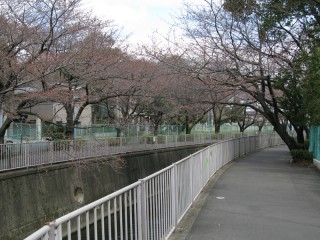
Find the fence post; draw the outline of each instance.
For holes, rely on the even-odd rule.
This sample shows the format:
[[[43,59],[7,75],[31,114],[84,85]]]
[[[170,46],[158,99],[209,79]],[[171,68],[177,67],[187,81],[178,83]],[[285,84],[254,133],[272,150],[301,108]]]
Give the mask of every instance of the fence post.
[[[29,144],[25,144],[21,143],[22,147],[24,144],[25,149],[24,147],[25,151],[24,152],[25,164],[28,169],[29,164],[30,166],[30,161],[29,157],[30,155],[28,149],[29,151]]]
[[[55,236],[56,238],[55,233],[55,226],[54,222],[50,222],[49,224],[50,228],[49,233],[50,240],[55,240]]]
[[[172,197],[171,201],[172,209],[171,213],[172,215],[172,219],[173,227],[175,228],[177,225],[178,218],[177,215],[178,210],[177,195],[177,165],[175,164],[174,163],[172,168],[171,175],[171,191]]]
[[[267,147],[271,147],[272,137],[271,136],[273,135],[269,135],[268,138],[268,143]]]
[[[233,154],[234,152],[233,156],[233,160],[234,160],[238,157],[236,157],[236,139],[235,139],[231,141],[233,142],[232,143],[234,148],[233,152],[234,150]]]
[[[254,143],[255,147],[255,151],[259,148],[257,147],[258,145],[259,136],[257,134],[255,137],[255,145]]]
[[[244,154],[242,155],[246,155],[246,138],[244,137],[245,138],[240,137],[243,139],[243,146]]]
[[[134,135],[132,138],[132,145],[131,149],[133,152],[135,148],[138,141],[136,141],[136,137]],[[127,138],[128,140],[128,142],[130,142],[129,137]]]
[[[190,199],[192,203],[194,201],[193,192],[193,186],[195,181],[194,180],[193,171],[194,167],[194,163],[193,158],[194,158],[193,156],[191,157],[190,158],[188,162],[189,162],[189,171],[190,187]],[[200,173],[199,175],[201,176]]]
[[[137,189],[137,201],[138,227],[138,239],[141,240],[146,240],[147,238],[147,234],[146,207],[146,200],[145,181],[143,180],[139,180],[140,183]]]
[[[51,165],[54,161],[54,141],[50,141],[49,144],[49,152],[48,153],[51,159],[50,161]]]

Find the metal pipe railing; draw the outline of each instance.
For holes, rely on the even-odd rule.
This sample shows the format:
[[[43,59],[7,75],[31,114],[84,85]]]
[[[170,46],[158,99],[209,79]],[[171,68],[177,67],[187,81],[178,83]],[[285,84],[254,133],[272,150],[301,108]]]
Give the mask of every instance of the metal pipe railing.
[[[112,138],[80,140],[74,141],[70,140],[56,141],[49,141],[26,143],[18,143],[0,144],[0,172],[5,171],[57,163],[66,161],[83,159],[135,151],[179,146],[186,145],[190,145],[213,142],[217,139],[228,139],[237,137],[238,133],[231,133],[227,134],[212,135],[204,134],[177,135],[142,137]]]
[[[64,238],[69,240],[74,239],[124,239],[155,240],[166,239],[173,231],[201,191],[213,175],[222,167],[231,161],[246,154],[257,150],[261,148],[282,144],[282,140],[277,135],[260,135],[228,140],[217,143],[203,149],[179,161],[174,164],[128,186],[66,215],[51,222],[28,237],[24,240],[61,240]]]

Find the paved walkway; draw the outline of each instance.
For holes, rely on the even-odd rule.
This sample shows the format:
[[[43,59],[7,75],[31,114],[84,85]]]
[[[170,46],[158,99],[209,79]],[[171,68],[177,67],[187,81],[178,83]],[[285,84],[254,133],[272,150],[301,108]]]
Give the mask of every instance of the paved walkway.
[[[289,163],[290,155],[288,149],[284,147],[278,147],[263,150],[238,160],[226,170],[215,183],[211,182],[191,209],[170,239],[207,240],[320,240],[320,171],[314,168],[293,167]]]

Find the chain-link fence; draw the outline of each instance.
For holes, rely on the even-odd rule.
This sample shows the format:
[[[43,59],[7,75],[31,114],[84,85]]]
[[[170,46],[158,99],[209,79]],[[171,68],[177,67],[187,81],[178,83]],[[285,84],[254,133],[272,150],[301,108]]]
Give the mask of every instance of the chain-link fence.
[[[50,124],[39,124],[13,123],[6,132],[5,141],[9,143],[37,141],[48,139],[64,139],[65,127],[64,125]],[[80,126],[76,126],[74,136],[78,139],[80,139],[114,137],[129,137],[152,136],[154,135],[154,130],[152,125],[132,125],[122,126],[118,128],[113,125],[102,125]],[[184,126],[178,125],[160,125],[157,130],[157,135],[174,135],[185,134],[185,130]],[[206,124],[198,124],[192,128],[192,133],[203,133],[214,134],[214,126]],[[223,125],[220,127],[221,133],[236,132],[240,132],[238,125]],[[273,127],[270,125],[265,125],[262,130],[263,133],[269,133],[273,131]],[[251,126],[244,132],[258,132],[258,126]]]
[[[12,143],[17,142],[23,142],[28,141],[41,140],[41,135],[42,133],[41,129],[37,129],[37,125],[36,124],[32,124],[18,123],[13,122],[10,127],[6,132],[5,138],[6,142]]]

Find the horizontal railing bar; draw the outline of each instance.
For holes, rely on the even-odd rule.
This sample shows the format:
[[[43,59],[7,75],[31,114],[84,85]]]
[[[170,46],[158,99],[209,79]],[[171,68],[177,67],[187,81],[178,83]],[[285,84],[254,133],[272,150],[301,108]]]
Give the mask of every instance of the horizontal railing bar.
[[[16,143],[0,144],[0,172],[32,167],[48,165],[75,160],[89,159],[95,157],[99,157],[110,156],[116,154],[126,153],[146,150],[167,148],[172,147],[194,145],[206,143],[210,143],[217,140],[215,135],[201,134],[192,134],[188,135],[176,135],[149,137],[112,138],[100,139],[79,140],[75,142],[69,140],[57,141],[43,141],[28,143]],[[145,141],[150,138],[152,142],[148,143]],[[192,141],[186,141],[187,137]],[[232,135],[227,134],[228,137]]]
[[[143,181],[147,181],[150,180],[150,179],[155,177],[163,173],[164,172],[168,171],[168,170],[173,168],[173,164],[163,169],[159,170],[159,171],[152,174],[142,179]]]
[[[50,228],[48,225],[46,225],[44,226],[37,231],[30,235],[26,238],[23,240],[30,240],[39,239],[41,238],[49,232]]]
[[[177,165],[182,163],[183,162],[187,160],[191,157],[196,155],[200,152],[208,149],[213,146],[219,145],[226,142],[233,141],[237,139],[238,139],[240,138],[236,138],[234,139],[222,140],[216,143],[211,144],[211,145],[204,148],[199,151],[196,152],[191,154],[188,156],[176,162],[175,164],[177,164]],[[246,138],[245,136],[244,138]]]
[[[61,217],[57,219],[53,222],[55,226],[57,226],[67,221],[84,213],[118,196],[124,193],[129,191],[129,190],[133,189],[139,185],[139,182],[136,182],[123,188],[104,197],[95,201],[76,210]]]

